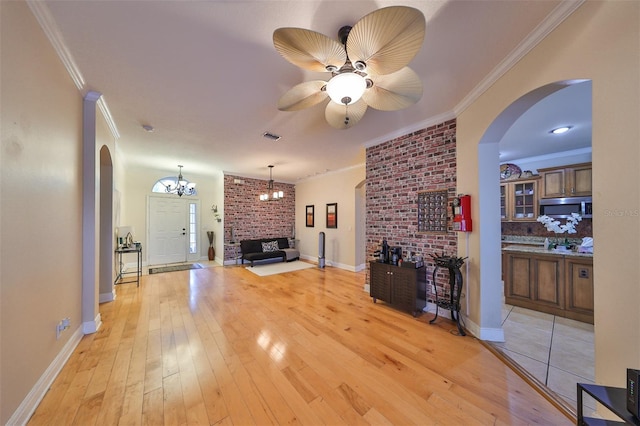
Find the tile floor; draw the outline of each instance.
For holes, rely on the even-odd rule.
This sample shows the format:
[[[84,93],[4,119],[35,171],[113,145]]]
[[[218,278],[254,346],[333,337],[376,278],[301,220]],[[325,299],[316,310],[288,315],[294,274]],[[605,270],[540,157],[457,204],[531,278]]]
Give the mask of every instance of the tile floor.
[[[214,261],[204,260],[188,262],[183,262],[167,264],[160,264],[152,265],[152,267],[174,266],[178,265],[196,263],[201,265],[205,268],[212,267],[221,266],[220,264]],[[142,275],[148,275],[149,269],[149,265],[142,265]],[[127,266],[127,270],[131,270],[128,264]],[[135,265],[132,266],[133,270],[135,271]]]
[[[509,305],[504,305],[502,312],[503,328],[505,335],[505,342],[493,344],[527,371],[541,383],[563,398],[576,409],[576,383],[594,383],[594,329],[593,325],[556,316]],[[596,404],[592,398],[584,398],[585,408],[595,410]]]

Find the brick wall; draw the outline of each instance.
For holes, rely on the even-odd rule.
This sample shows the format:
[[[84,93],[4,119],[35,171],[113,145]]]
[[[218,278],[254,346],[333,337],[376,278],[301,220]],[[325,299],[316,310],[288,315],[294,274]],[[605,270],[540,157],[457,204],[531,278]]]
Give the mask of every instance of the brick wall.
[[[432,276],[433,266],[430,255],[443,253],[457,256],[457,236],[449,219],[447,227],[448,231],[444,233],[419,233],[417,219],[417,192],[432,190],[446,190],[448,194],[448,207],[456,193],[456,120],[454,119],[366,149],[366,247],[367,259],[373,259],[373,253],[380,248],[380,243],[384,237],[391,246],[401,246],[405,257],[412,250],[418,255],[422,255],[428,265],[427,270],[428,288],[432,291]],[[442,291],[448,294],[448,273],[440,269],[436,279],[439,295]],[[369,270],[367,264],[367,282],[369,282]],[[451,218],[450,208],[448,213]]]
[[[236,242],[246,239],[280,237],[291,237],[295,222],[295,185],[275,182],[275,189],[284,191],[284,198],[277,201],[259,201],[259,195],[265,192],[268,184],[267,180],[252,179],[233,175],[224,175],[224,243],[230,243],[232,228]],[[235,258],[235,249],[231,247],[225,247],[224,260],[230,260]]]

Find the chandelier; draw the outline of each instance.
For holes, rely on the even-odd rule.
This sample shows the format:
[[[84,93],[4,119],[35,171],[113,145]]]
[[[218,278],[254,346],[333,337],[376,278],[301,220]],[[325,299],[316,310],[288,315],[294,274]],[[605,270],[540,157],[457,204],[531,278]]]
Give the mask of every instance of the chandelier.
[[[181,197],[183,195],[189,196],[196,195],[195,183],[192,183],[187,180],[183,178],[181,171],[183,165],[178,165],[179,169],[179,173],[177,177],[167,177],[163,178],[158,181],[164,188],[164,192],[174,194],[176,194]]]
[[[283,191],[278,191],[274,189],[274,182],[272,178],[272,173],[273,165],[269,165],[270,173],[270,177],[267,188],[266,193],[260,194],[259,199],[262,201],[269,201],[278,200],[284,197]]]

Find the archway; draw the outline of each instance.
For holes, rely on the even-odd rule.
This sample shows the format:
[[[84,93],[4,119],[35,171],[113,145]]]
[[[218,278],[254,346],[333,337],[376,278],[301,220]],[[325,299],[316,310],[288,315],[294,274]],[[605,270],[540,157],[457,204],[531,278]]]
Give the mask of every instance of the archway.
[[[497,186],[497,172],[500,163],[499,152],[499,145],[506,132],[533,106],[558,91],[573,85],[586,82],[589,80],[572,80],[552,83],[538,88],[522,96],[510,105],[493,121],[484,134],[478,147],[479,159],[478,167],[480,179],[479,193],[480,227],[482,229],[480,271],[486,271],[481,281],[486,289],[482,289],[481,310],[485,318],[491,318],[492,325],[497,324],[502,328],[502,308],[503,304],[501,278],[501,224]],[[486,287],[487,279],[491,280]]]
[[[103,146],[100,150],[99,179],[99,198],[100,202],[99,213],[99,232],[98,236],[99,258],[99,303],[111,301],[115,300],[115,294],[113,282],[114,248],[113,246],[115,237],[113,230],[113,164],[111,154],[107,146]]]
[[[588,80],[568,80],[548,84],[532,91],[517,99],[500,114],[495,119],[484,134],[478,145],[478,172],[480,183],[479,204],[480,226],[483,237],[480,242],[481,252],[489,255],[483,255],[480,260],[481,281],[483,285],[481,291],[481,312],[483,325],[500,329],[500,313],[502,302],[500,267],[501,262],[500,249],[500,228],[499,193],[496,189],[497,172],[499,168],[499,142],[516,120],[520,117],[532,106],[549,95],[574,84],[581,83]]]

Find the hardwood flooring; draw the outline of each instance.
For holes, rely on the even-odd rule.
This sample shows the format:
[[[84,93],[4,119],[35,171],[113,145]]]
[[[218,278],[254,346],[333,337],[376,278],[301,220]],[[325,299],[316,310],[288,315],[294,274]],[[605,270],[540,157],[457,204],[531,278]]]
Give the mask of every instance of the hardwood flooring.
[[[332,268],[317,268],[260,278],[237,265],[142,276],[139,289],[135,284],[117,285],[117,300],[100,305],[103,325],[96,334],[85,336],[31,418],[29,425],[155,425],[346,424],[449,425],[527,424],[568,425],[573,423],[472,336],[455,336],[456,326],[445,318],[430,326],[431,313],[416,318],[380,302],[374,304],[363,290],[365,275]]]

